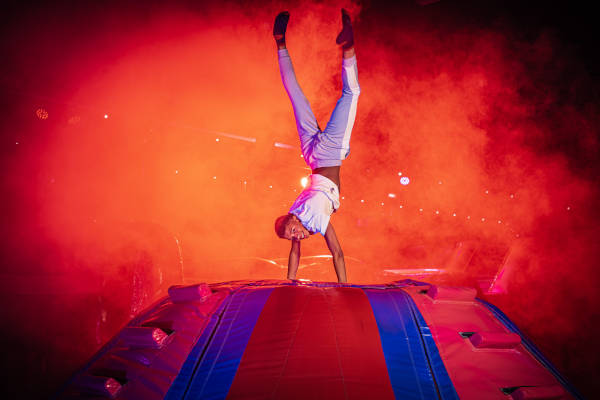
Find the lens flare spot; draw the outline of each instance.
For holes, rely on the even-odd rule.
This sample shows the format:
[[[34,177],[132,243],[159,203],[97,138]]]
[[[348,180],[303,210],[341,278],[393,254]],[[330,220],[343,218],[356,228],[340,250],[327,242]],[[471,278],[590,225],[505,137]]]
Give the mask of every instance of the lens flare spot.
[[[47,120],[49,115],[46,109],[42,108],[38,108],[36,111],[36,116],[41,120]]]

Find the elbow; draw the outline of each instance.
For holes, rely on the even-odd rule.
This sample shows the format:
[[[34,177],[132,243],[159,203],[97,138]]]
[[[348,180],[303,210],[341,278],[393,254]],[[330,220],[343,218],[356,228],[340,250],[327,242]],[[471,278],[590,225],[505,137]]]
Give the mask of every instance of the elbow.
[[[344,255],[342,250],[341,249],[332,252],[332,256],[334,260],[342,260],[344,259]]]

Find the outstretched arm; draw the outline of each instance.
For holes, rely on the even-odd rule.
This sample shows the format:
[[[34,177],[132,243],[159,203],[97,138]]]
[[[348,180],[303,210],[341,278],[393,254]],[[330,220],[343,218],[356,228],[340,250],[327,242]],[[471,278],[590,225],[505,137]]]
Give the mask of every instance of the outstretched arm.
[[[344,256],[339,242],[331,222],[330,222],[326,230],[324,237],[326,241],[328,247],[332,255],[334,267],[338,278],[338,282],[343,283],[347,282]]]
[[[288,270],[287,279],[296,279],[296,275],[299,263],[300,253],[300,240],[296,239],[291,239],[291,248],[288,261]]]

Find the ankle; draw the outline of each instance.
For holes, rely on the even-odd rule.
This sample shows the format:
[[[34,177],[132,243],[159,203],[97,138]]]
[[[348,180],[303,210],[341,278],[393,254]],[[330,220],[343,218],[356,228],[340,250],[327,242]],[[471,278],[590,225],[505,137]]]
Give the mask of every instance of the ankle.
[[[343,49],[342,55],[344,59],[346,59],[351,58],[355,56],[355,50],[353,45],[352,47],[351,47],[347,49]]]
[[[277,34],[275,35],[273,35],[275,41],[278,46],[282,46],[281,45],[285,46],[286,42],[285,41],[285,35]]]

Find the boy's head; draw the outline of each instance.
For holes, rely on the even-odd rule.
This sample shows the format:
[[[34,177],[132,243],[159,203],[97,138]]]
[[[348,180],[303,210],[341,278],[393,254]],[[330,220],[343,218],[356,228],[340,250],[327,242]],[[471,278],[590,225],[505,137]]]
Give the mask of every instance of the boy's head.
[[[295,215],[291,214],[289,214],[278,217],[275,222],[275,231],[277,235],[281,238],[288,239],[288,240],[295,239],[299,240],[304,239],[309,237],[310,235],[309,231],[305,229],[301,223]]]

